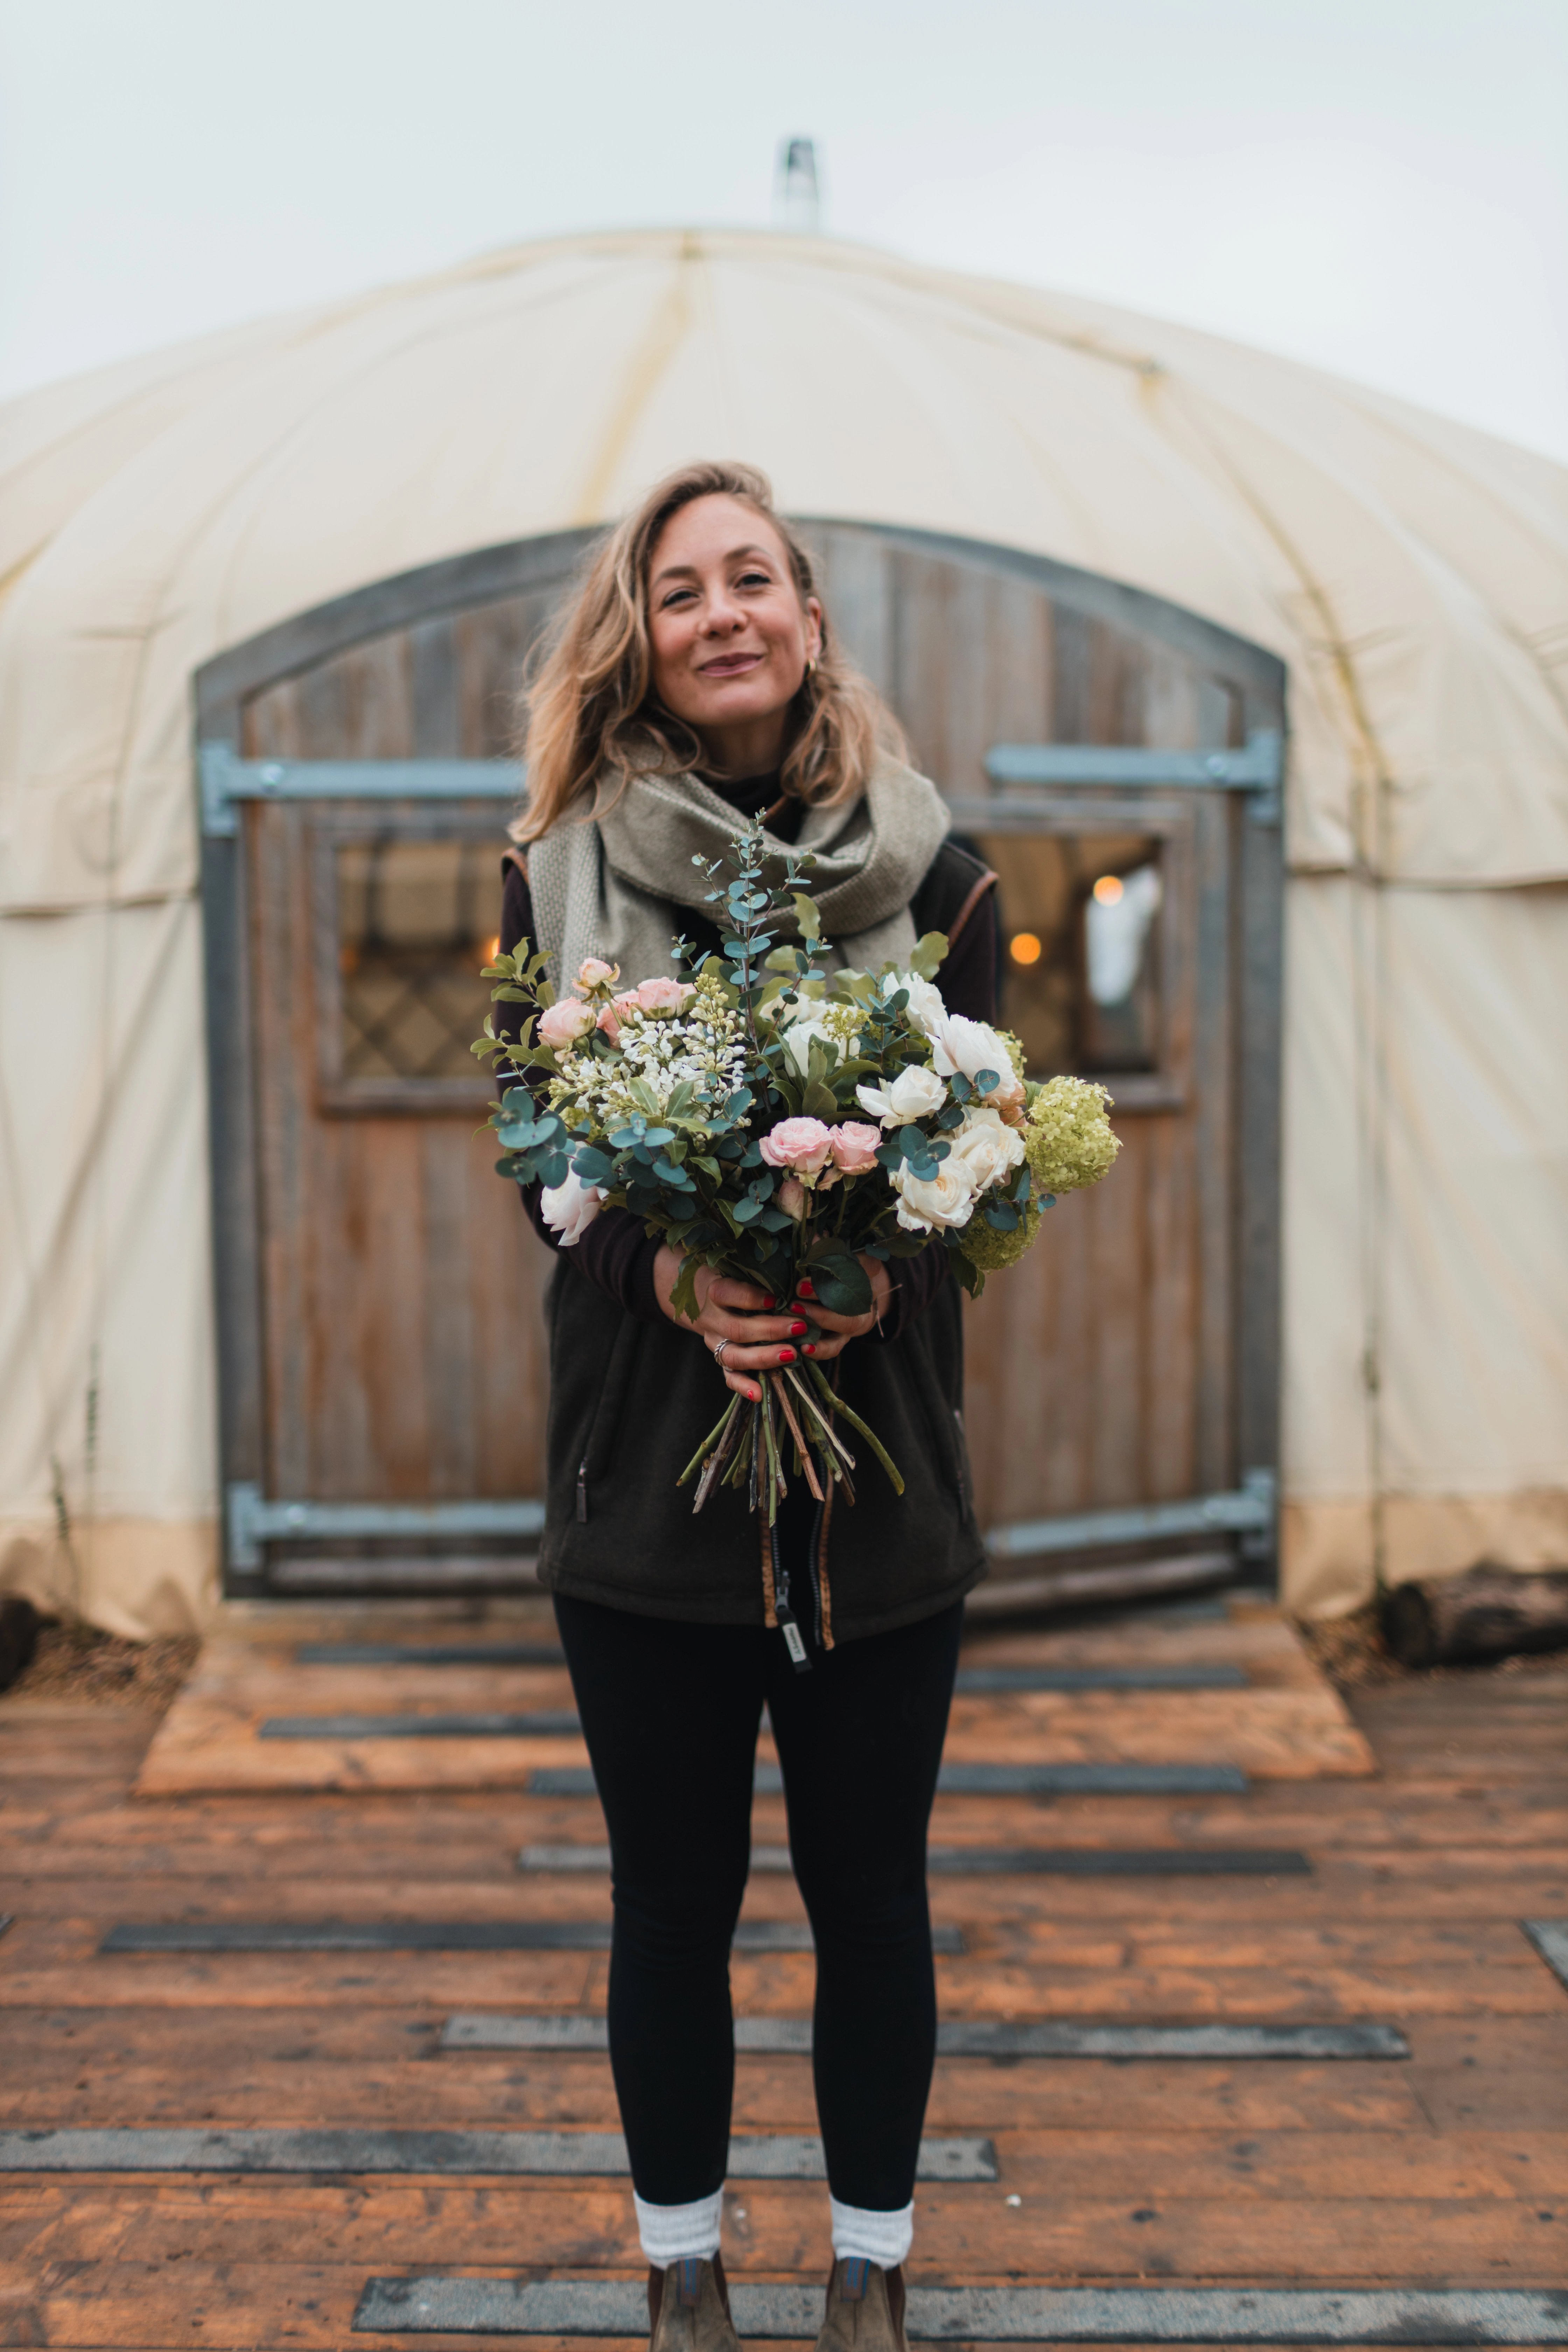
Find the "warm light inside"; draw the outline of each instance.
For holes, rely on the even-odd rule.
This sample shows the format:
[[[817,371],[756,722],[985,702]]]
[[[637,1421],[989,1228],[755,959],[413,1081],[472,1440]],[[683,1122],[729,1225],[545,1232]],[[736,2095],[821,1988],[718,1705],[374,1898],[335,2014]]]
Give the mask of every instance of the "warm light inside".
[[[1112,875],[1105,875],[1096,879],[1093,887],[1093,896],[1096,901],[1103,905],[1115,905],[1123,898],[1124,887],[1121,877]]]
[[[500,951],[500,942],[498,934],[486,942],[482,964],[487,965],[494,961]]]
[[[1031,932],[1020,932],[1013,937],[1009,943],[1009,954],[1016,964],[1026,967],[1032,966],[1039,961],[1043,951],[1041,940]]]

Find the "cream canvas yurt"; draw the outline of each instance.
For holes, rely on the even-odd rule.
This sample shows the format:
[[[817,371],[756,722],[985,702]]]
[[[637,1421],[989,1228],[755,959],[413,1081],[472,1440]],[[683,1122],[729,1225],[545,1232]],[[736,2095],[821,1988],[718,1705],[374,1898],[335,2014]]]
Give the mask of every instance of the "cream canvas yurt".
[[[766,468],[787,511],[1016,550],[1163,599],[1284,663],[1288,722],[1283,1102],[1282,1588],[1292,1606],[1348,1608],[1384,1576],[1568,1559],[1568,472],[1458,425],[1276,358],[1084,300],[936,271],[831,241],[757,234],[636,232],[554,241],[95,373],[0,408],[0,1581],[130,1633],[198,1623],[216,1592],[219,1489],[193,678],[218,656],[331,601],[441,560],[603,523],[668,467],[696,454],[742,456]]]

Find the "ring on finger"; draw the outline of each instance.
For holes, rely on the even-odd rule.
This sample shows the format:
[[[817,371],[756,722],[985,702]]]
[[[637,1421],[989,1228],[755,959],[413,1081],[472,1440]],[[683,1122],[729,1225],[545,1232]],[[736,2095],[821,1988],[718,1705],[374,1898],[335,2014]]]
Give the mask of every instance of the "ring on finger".
[[[715,1362],[721,1364],[723,1353],[726,1348],[733,1342],[728,1339],[721,1339],[714,1344],[711,1352]]]

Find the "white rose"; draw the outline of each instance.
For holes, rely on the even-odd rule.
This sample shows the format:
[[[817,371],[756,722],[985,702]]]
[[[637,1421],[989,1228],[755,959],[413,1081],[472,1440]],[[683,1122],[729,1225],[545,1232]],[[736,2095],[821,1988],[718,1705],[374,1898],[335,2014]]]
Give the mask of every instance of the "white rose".
[[[928,1179],[915,1178],[904,1165],[889,1180],[900,1197],[897,1222],[907,1230],[923,1233],[944,1227],[961,1227],[970,1220],[974,1197],[964,1166],[951,1156],[940,1163],[935,1176]]]
[[[989,1106],[968,1109],[961,1126],[948,1134],[951,1163],[956,1161],[963,1168],[973,1192],[977,1195],[1003,1181],[1026,1158],[1025,1145],[1021,1137]]]
[[[931,1030],[934,1067],[945,1077],[960,1073],[972,1081],[982,1069],[989,1069],[1004,1079],[1012,1073],[1012,1062],[1005,1043],[994,1028],[983,1023],[946,1012]]]
[[[909,996],[907,1017],[913,1025],[928,1036],[934,1035],[935,1025],[946,1016],[946,1008],[941,993],[932,982],[914,973],[895,971],[886,974],[883,985],[889,995],[907,989]]]
[[[546,1223],[560,1233],[563,1246],[574,1245],[600,1212],[604,1195],[603,1188],[584,1182],[571,1169],[561,1185],[545,1189],[542,1195],[542,1210]]]
[[[998,1083],[985,1099],[1014,1124],[1022,1116],[1025,1100],[1023,1083],[1016,1077],[1006,1043],[992,1026],[957,1014],[946,1013],[931,1031],[934,1066],[945,1078],[960,1074],[973,1083],[982,1070],[994,1072]]]
[[[933,1115],[942,1108],[948,1092],[945,1086],[931,1069],[910,1064],[887,1088],[860,1085],[856,1089],[858,1102],[884,1127],[904,1125]]]

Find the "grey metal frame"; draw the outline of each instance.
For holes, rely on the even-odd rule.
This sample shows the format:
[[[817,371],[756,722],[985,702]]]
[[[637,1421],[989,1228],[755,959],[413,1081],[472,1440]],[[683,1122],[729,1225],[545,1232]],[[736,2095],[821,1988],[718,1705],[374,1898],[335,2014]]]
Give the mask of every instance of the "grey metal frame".
[[[1162,749],[1052,744],[1004,744],[994,747],[985,759],[986,772],[1000,786],[1110,786],[1125,788],[1223,789],[1248,793],[1253,821],[1268,824],[1279,822],[1284,745],[1277,729],[1257,729],[1242,750],[1199,752],[1173,751]]]
[[[575,530],[479,551],[374,583],[268,630],[208,662],[193,679],[204,908],[219,1385],[219,1454],[225,1494],[225,1572],[229,1590],[256,1591],[268,1541],[529,1538],[540,1531],[543,1507],[532,1499],[413,1507],[266,1498],[261,1490],[264,1443],[254,1073],[247,958],[245,835],[238,811],[245,801],[509,800],[521,792],[521,772],[507,761],[249,761],[241,755],[242,709],[251,695],[352,647],[412,624],[566,580],[595,532]],[[1240,1537],[1243,1557],[1261,1561],[1274,1551],[1279,1336],[1279,1057],[1283,874],[1279,800],[1285,725],[1285,669],[1275,656],[1183,608],[1099,575],[986,542],[832,517],[801,520],[850,523],[889,545],[1019,576],[1073,610],[1184,653],[1238,692],[1247,740],[1242,751],[1178,753],[1101,746],[999,745],[987,759],[995,801],[954,800],[959,821],[1028,824],[1029,793],[1068,784],[1246,793],[1249,815],[1237,841],[1237,1460],[1245,1466],[1240,1491],[1136,1511],[1110,1510],[996,1528],[988,1539],[999,1558],[1042,1556],[1226,1530]]]
[[[414,799],[460,802],[479,799],[518,800],[523,789],[522,771],[515,763],[489,761],[317,761],[240,760],[227,742],[203,742],[198,761],[202,832],[205,838],[233,838],[238,834],[238,805],[246,800],[285,801]]]

